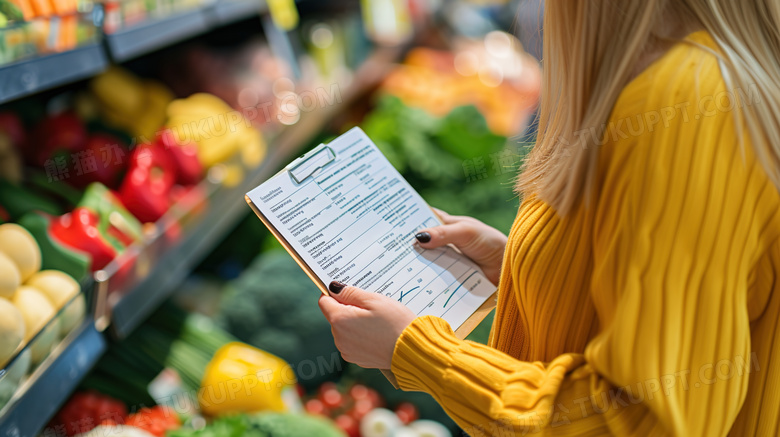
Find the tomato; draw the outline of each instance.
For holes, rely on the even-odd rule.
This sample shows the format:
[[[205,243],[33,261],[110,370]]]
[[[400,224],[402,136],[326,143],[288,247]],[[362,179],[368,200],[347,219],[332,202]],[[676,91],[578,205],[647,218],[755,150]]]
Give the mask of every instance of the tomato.
[[[351,416],[342,414],[335,419],[336,426],[343,430],[349,437],[360,437],[359,425],[357,421],[353,418]]]
[[[342,406],[344,402],[344,398],[338,388],[337,384],[330,382],[326,382],[321,385],[318,391],[318,399],[323,403],[326,408],[332,409],[336,409]]]
[[[419,418],[419,412],[416,406],[408,402],[402,402],[396,407],[395,412],[398,417],[404,425],[408,425],[409,423],[413,422]]]
[[[359,422],[364,416],[374,408],[373,402],[366,398],[358,399],[348,413],[349,415]]]
[[[51,425],[55,429],[59,427],[64,428],[69,437],[89,431],[105,420],[121,424],[127,416],[127,410],[124,404],[114,399],[99,393],[91,392],[78,392],[74,394],[52,420]]]
[[[311,399],[306,402],[304,407],[306,412],[310,414],[316,415],[329,416],[329,411],[319,399]]]

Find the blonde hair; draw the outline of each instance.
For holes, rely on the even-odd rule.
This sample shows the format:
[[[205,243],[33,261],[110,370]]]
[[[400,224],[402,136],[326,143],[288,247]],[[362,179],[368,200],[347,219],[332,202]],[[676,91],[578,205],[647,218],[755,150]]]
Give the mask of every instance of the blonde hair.
[[[671,18],[684,25],[682,30],[701,29],[708,31],[721,50],[721,64],[728,89],[748,90],[755,95],[762,105],[745,105],[740,113],[757,154],[774,184],[780,189],[780,0],[624,0],[618,1],[596,0],[579,1],[565,0],[547,0],[545,4],[543,46],[544,74],[537,143],[529,154],[516,186],[523,195],[535,194],[550,204],[561,214],[571,211],[593,182],[598,153],[597,139],[587,135],[574,135],[581,128],[601,126],[606,123],[622,89],[632,78],[642,53],[681,35],[664,34],[664,25]]]

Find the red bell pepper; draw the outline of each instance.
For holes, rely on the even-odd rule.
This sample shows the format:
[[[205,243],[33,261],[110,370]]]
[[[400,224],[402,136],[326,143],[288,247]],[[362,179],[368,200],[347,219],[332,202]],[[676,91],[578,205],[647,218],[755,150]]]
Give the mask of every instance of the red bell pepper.
[[[181,144],[176,141],[173,134],[170,130],[164,130],[158,138],[159,144],[168,152],[176,168],[176,182],[183,185],[190,185],[198,183],[202,179],[203,167],[197,155],[197,145],[193,142],[189,142]]]
[[[87,433],[102,423],[124,423],[127,417],[127,408],[122,402],[105,395],[92,391],[75,393],[51,421],[51,427],[55,429],[64,429],[67,435],[71,437],[81,433]]]
[[[141,240],[142,236],[142,224],[129,212],[125,208],[117,196],[102,184],[96,182],[88,186],[77,206],[89,208],[97,214],[101,223],[99,227],[105,237],[118,251],[122,252],[130,245]]]
[[[50,226],[50,233],[57,241],[66,246],[88,253],[92,257],[91,267],[92,271],[100,270],[116,257],[117,249],[108,241],[104,238],[99,229],[100,219],[96,213],[87,208],[79,207],[71,212],[54,219]]]
[[[171,204],[170,198],[171,190],[175,181],[175,166],[167,152],[158,144],[138,146],[133,152],[130,159],[130,167],[120,187],[119,194],[120,199],[129,211],[142,222],[155,222],[167,211]]]
[[[89,137],[83,150],[80,151],[80,155],[75,155],[76,160],[83,155],[84,161],[80,172],[73,173],[67,180],[73,187],[83,188],[93,182],[99,182],[108,187],[114,189],[118,186],[121,175],[124,171],[128,160],[125,155],[126,145],[114,136],[104,133],[95,133]],[[91,168],[86,168],[86,164],[91,164]]]
[[[28,147],[29,152],[28,159],[35,165],[43,167],[46,161],[59,154],[71,155],[83,149],[87,139],[87,131],[82,121],[73,112],[65,112],[46,118],[36,126],[30,143],[36,147]],[[72,156],[66,156],[69,162]]]

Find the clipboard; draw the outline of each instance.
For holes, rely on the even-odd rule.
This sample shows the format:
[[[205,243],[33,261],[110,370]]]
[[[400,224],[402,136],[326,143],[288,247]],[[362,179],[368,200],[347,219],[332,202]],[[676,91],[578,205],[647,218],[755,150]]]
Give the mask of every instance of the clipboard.
[[[287,173],[292,181],[299,185],[316,176],[328,166],[336,161],[338,154],[328,144],[321,144],[293,161],[270,179]],[[258,217],[324,295],[329,295],[328,286],[318,276],[312,268],[301,256],[284,235],[261,210],[247,194],[244,199]],[[497,289],[454,331],[457,338],[464,339],[473,331],[496,306],[497,302]],[[379,369],[394,387],[398,388],[397,380],[389,369]],[[432,213],[442,223],[441,217],[431,208]],[[454,246],[454,250],[460,253]]]

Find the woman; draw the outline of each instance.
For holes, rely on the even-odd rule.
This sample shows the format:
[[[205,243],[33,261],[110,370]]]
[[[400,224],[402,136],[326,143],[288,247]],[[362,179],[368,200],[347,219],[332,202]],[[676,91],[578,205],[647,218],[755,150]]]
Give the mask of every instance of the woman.
[[[431,393],[455,421],[471,435],[520,435],[534,431],[554,435],[777,435],[780,428],[780,367],[773,353],[780,352],[780,103],[780,3],[776,0],[667,0],[581,1],[547,0],[544,15],[545,76],[538,141],[517,184],[525,198],[508,238],[471,218],[443,216],[445,225],[423,231],[417,238],[425,249],[452,243],[477,262],[499,286],[498,306],[489,346],[458,340],[444,320],[433,317],[417,317],[395,301],[339,283],[331,284],[332,295],[319,301],[345,359],[366,367],[391,368],[402,389]]]

